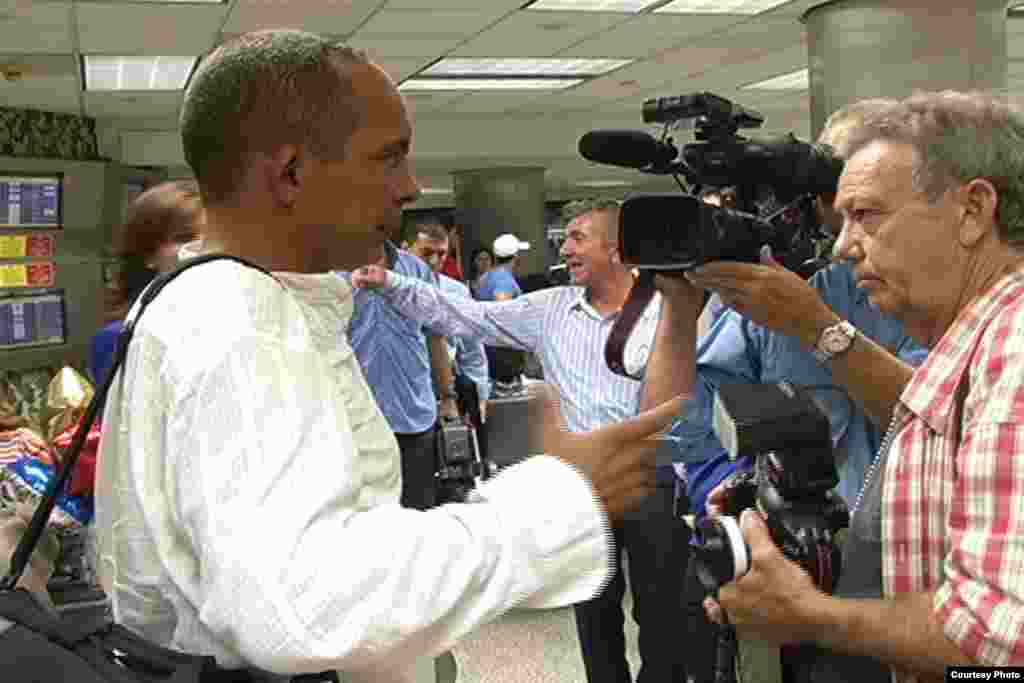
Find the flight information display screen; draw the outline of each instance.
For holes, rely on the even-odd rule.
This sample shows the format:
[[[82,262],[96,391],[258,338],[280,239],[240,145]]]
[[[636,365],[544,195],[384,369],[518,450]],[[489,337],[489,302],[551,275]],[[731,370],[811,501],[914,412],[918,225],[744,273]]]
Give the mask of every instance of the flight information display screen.
[[[0,173],[0,228],[60,228],[62,224],[61,208],[62,192],[62,181],[60,176],[37,176],[4,174]]]
[[[65,303],[63,290],[51,290],[40,292],[12,295],[0,295],[0,349],[11,349],[62,344],[66,342]]]

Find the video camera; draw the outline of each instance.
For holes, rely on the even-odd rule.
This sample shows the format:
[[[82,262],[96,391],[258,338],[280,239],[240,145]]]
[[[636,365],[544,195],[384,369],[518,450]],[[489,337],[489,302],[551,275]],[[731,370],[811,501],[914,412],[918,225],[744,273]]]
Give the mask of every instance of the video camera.
[[[475,383],[461,375],[456,375],[455,380],[456,401],[459,409],[459,417],[454,419],[441,419],[439,427],[436,431],[438,462],[436,475],[439,503],[465,502],[471,492],[480,481],[488,479],[498,471],[496,465],[488,460],[480,445],[476,432],[482,425],[479,397]]]
[[[590,131],[579,140],[579,151],[587,160],[636,169],[646,173],[673,175],[684,190],[680,175],[689,183],[691,192],[683,195],[639,195],[625,200],[620,214],[619,247],[623,262],[640,270],[684,271],[714,260],[758,261],[761,246],[770,245],[775,258],[788,268],[807,277],[826,263],[816,257],[816,242],[823,238],[814,204],[816,195],[834,193],[843,164],[827,146],[804,143],[791,134],[770,140],[751,140],[737,134],[740,129],[759,128],[765,120],[762,115],[708,92],[646,100],[642,108],[643,122],[664,124],[661,140],[641,131],[626,130]],[[737,209],[720,208],[705,202],[700,193],[731,188],[738,199]],[[681,154],[667,133],[693,121],[695,142],[683,145]]]
[[[741,511],[752,508],[763,513],[772,538],[785,556],[801,565],[824,593],[832,593],[841,572],[841,554],[836,536],[849,525],[849,513],[845,501],[832,490],[838,482],[833,453],[829,420],[806,390],[783,383],[775,385],[734,384],[721,384],[715,397],[714,430],[733,460],[743,453],[754,457],[754,469],[737,477],[730,489],[723,516],[700,518],[694,529],[698,544],[694,557],[698,577],[705,589],[712,593],[722,585],[742,577],[750,567],[750,552],[742,537],[737,519]]]

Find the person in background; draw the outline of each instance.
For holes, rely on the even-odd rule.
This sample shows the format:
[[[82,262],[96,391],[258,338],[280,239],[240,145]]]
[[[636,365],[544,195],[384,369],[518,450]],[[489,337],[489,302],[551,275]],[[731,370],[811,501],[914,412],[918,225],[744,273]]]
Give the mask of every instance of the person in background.
[[[459,225],[453,225],[445,229],[447,234],[448,250],[447,255],[439,270],[434,270],[452,279],[460,282],[464,281],[465,277],[461,264],[462,248],[461,230]]]
[[[493,245],[493,252],[496,258],[496,265],[481,277],[476,297],[481,301],[506,301],[521,296],[523,292],[516,278],[515,272],[519,265],[519,253],[530,248],[530,244],[519,240],[515,235],[507,233],[495,238]],[[526,361],[524,351],[514,348],[485,346],[496,399],[521,395],[524,389],[523,377]]]
[[[516,274],[520,264],[519,253],[530,249],[530,243],[519,240],[517,236],[510,233],[500,235],[493,242],[493,253],[496,259],[496,265],[481,277],[478,293],[478,299],[485,301],[500,301],[516,298],[522,294],[522,290],[516,278]]]
[[[486,402],[490,395],[491,385],[487,360],[483,344],[473,337],[455,337],[449,337],[449,355],[455,366],[455,374],[471,381],[476,385],[482,419],[486,415]],[[438,286],[444,291],[457,294],[469,298],[471,293],[466,285],[440,272],[443,264],[449,261],[449,233],[440,224],[425,224],[419,227],[410,251],[428,264],[438,277]],[[452,399],[451,387],[439,387],[441,399]]]
[[[436,433],[438,416],[454,417],[459,414],[453,395],[454,379],[444,337],[436,335],[419,323],[404,316],[385,301],[358,290],[353,296],[354,310],[348,329],[348,338],[380,408],[397,438],[402,457],[402,506],[424,510],[437,504],[436,474],[438,461]],[[387,241],[381,247],[380,264],[433,285],[437,285],[437,277],[431,268],[419,258]],[[339,270],[338,275],[347,280],[351,273]],[[442,396],[435,397],[434,386],[442,389]]]
[[[470,262],[470,281],[469,285],[474,298],[479,298],[479,288],[484,275],[492,269],[495,261],[493,253],[491,250],[485,247],[479,247],[473,253]]]
[[[112,363],[123,320],[135,299],[154,277],[173,269],[177,263],[179,247],[197,238],[203,217],[198,185],[192,179],[161,183],[142,193],[129,206],[124,223],[119,227],[115,236],[114,252],[119,264],[112,285],[106,293],[105,312],[105,326],[92,339],[90,351],[90,372],[96,386],[103,382]]]

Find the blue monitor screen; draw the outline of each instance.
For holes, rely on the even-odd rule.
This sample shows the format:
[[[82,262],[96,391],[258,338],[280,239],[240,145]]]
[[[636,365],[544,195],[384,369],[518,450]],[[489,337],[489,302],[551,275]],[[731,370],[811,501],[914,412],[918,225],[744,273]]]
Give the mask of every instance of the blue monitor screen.
[[[63,344],[66,340],[64,290],[49,290],[37,293],[0,296],[0,349],[6,349]]]
[[[60,176],[28,176],[0,175],[0,227],[25,228],[61,228],[61,205],[62,185]]]

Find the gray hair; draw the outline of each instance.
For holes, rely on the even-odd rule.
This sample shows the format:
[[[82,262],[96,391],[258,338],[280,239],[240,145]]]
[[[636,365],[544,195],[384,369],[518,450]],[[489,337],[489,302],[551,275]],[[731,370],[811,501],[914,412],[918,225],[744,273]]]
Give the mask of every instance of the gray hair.
[[[830,146],[838,158],[845,159],[849,158],[849,136],[852,129],[872,112],[875,112],[884,107],[891,106],[899,101],[888,98],[868,98],[851,103],[834,111],[827,119],[821,132],[818,137],[818,143]]]
[[[876,141],[907,144],[915,150],[914,188],[932,202],[936,202],[949,190],[975,179],[987,179],[998,192],[997,218],[1000,239],[1011,246],[1024,247],[1024,113],[1002,97],[986,93],[945,91],[916,93],[907,98],[868,112],[850,132],[846,147],[850,156]]]
[[[566,226],[580,216],[595,212],[610,212],[613,216],[613,226],[605,236],[607,241],[617,241],[618,217],[622,202],[616,199],[604,198],[587,198],[567,203],[562,209],[562,218]]]
[[[366,55],[313,34],[289,30],[269,30],[244,34],[221,45],[203,60],[185,92],[180,121],[185,158],[198,180],[206,206],[234,200],[253,159],[286,144],[304,145],[313,156],[326,159],[344,158],[348,140],[365,118],[365,103],[355,96],[351,80],[351,66],[368,63]]]

